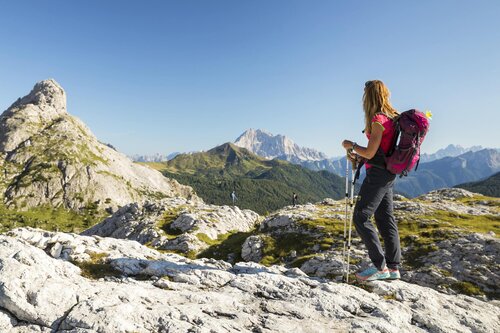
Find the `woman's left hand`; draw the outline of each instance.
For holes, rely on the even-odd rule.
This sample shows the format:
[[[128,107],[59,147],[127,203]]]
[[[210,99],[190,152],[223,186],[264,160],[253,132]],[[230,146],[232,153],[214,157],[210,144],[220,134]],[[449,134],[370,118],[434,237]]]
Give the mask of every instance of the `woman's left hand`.
[[[349,140],[344,140],[342,143],[343,148],[347,150],[350,149],[352,149],[353,145],[353,142]]]

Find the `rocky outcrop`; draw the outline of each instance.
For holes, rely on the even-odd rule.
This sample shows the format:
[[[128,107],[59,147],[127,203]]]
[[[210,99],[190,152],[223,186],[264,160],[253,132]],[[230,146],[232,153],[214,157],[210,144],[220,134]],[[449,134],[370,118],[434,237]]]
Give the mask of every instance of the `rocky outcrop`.
[[[451,294],[462,293],[473,295],[479,298],[487,297],[495,299],[499,297],[500,268],[496,259],[500,254],[500,243],[493,230],[498,227],[500,212],[498,199],[485,197],[460,189],[444,189],[431,192],[417,199],[409,200],[401,196],[396,196],[394,204],[396,220],[399,224],[402,248],[402,276],[403,280]],[[243,260],[265,263],[280,263],[290,267],[299,267],[304,272],[312,276],[326,277],[340,282],[342,274],[343,233],[345,216],[345,202],[328,199],[320,203],[285,208],[267,217],[260,225],[258,232],[247,239],[242,245],[242,256]],[[351,253],[351,272],[362,269],[371,264],[368,258],[364,245],[356,234],[354,226]],[[483,233],[473,232],[483,230]]]
[[[82,233],[87,236],[94,235],[124,239],[136,240],[142,244],[148,244],[157,249],[174,251],[193,255],[208,247],[210,242],[217,240],[219,236],[232,232],[246,232],[253,229],[260,219],[258,214],[250,210],[241,210],[235,206],[223,206],[209,205],[197,200],[188,200],[181,198],[171,198],[142,204],[132,203],[121,208],[110,217]]]
[[[59,84],[53,80],[38,82],[30,93],[17,101],[0,116],[0,189],[5,202],[8,206],[19,209],[47,204],[54,206],[61,206],[76,210],[93,205],[99,208],[114,208],[136,201],[142,201],[146,199],[177,196],[188,197],[194,196],[193,190],[165,177],[157,171],[134,163],[124,155],[97,140],[88,128],[77,118],[67,113],[66,106],[66,94]]]
[[[436,250],[429,253],[421,259],[422,267],[408,272],[404,280],[424,286],[437,287],[449,293],[455,293],[454,286],[459,292],[467,291],[468,288],[477,288],[486,294],[497,299],[500,298],[500,266],[498,259],[500,252],[500,242],[493,236],[474,233],[460,236],[456,238],[440,241],[435,244]]]
[[[263,253],[264,241],[262,237],[258,235],[254,235],[247,238],[244,242],[242,248],[241,256],[243,260],[248,261],[257,262],[261,261],[263,257]]]
[[[373,293],[351,285],[330,282],[307,277],[297,269],[288,269],[278,266],[266,267],[253,263],[239,263],[233,266],[221,261],[206,259],[193,261],[174,254],[163,254],[132,241],[58,233],[49,233],[39,230],[17,229],[8,236],[0,236],[0,332],[235,332],[459,332],[496,332],[500,330],[498,304],[478,300],[465,296],[452,296],[401,281],[372,283]],[[82,277],[88,269],[88,256],[103,258],[98,265],[110,268],[98,280]],[[56,242],[63,244],[63,253],[68,253],[68,257],[53,258],[49,253]]]

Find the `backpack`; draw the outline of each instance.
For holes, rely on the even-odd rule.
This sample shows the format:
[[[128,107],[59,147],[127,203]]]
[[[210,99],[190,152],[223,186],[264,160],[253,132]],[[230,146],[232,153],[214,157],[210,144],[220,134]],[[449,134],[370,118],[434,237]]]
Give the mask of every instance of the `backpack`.
[[[415,167],[415,171],[417,170],[420,158],[420,147],[429,129],[429,122],[426,116],[421,112],[415,109],[411,109],[402,113],[392,120],[395,127],[395,132],[392,144],[390,149],[386,154],[379,148],[375,156],[367,162],[376,167],[383,168],[396,175],[405,176]],[[364,161],[358,167],[355,179],[359,179],[359,173]]]
[[[387,170],[394,174],[400,175],[400,177],[407,176],[414,166],[416,172],[420,159],[420,147],[429,129],[429,122],[426,116],[418,110],[413,109],[401,113],[398,117],[394,119],[395,135],[391,150],[387,153],[385,161]]]

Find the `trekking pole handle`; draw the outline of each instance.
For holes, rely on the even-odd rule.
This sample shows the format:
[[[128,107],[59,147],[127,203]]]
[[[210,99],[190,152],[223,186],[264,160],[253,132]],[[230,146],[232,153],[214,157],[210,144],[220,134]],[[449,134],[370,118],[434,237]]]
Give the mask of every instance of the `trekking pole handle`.
[[[354,170],[356,170],[358,164],[357,157],[355,157],[354,160],[351,160],[352,168]],[[352,157],[353,152],[356,156],[357,155],[353,148],[349,148],[348,150],[347,148],[347,155]]]

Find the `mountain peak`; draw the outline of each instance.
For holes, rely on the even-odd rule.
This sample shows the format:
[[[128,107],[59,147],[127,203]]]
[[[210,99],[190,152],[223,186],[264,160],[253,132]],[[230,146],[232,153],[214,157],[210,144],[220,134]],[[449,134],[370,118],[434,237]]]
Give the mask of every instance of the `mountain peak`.
[[[228,156],[233,155],[237,156],[240,155],[253,155],[252,153],[243,147],[241,147],[233,143],[229,142],[223,144],[213,148],[208,151],[208,153],[224,156]],[[257,156],[254,157],[258,158]]]
[[[66,94],[63,88],[53,79],[48,79],[36,83],[30,93],[22,98],[18,99],[9,109],[22,109],[22,107],[32,104],[41,108],[40,110],[45,112],[46,107],[50,108],[50,111],[54,111],[56,113],[66,113]]]
[[[77,210],[87,207],[88,203],[99,201],[99,209],[114,208],[131,202],[144,200],[156,196],[165,197],[178,195],[189,197],[192,190],[164,177],[158,172],[133,163],[125,156],[108,145],[101,143],[86,126],[83,122],[66,111],[66,93],[55,80],[46,80],[37,83],[29,94],[19,99],[0,116],[0,163],[2,167],[0,178],[0,193],[5,204],[10,207],[27,208],[45,204]]]
[[[258,129],[248,129],[236,139],[234,143],[238,146],[247,149],[255,154],[269,159],[278,158],[296,162],[297,161],[305,161],[310,160],[315,161],[328,158],[325,154],[313,149],[299,146],[286,136],[282,135],[274,135],[266,131]]]
[[[53,122],[62,117],[68,116],[66,109],[66,94],[63,88],[53,79],[49,79],[36,83],[30,93],[14,102],[9,108],[0,115],[0,152],[11,151],[16,148],[20,144]]]

